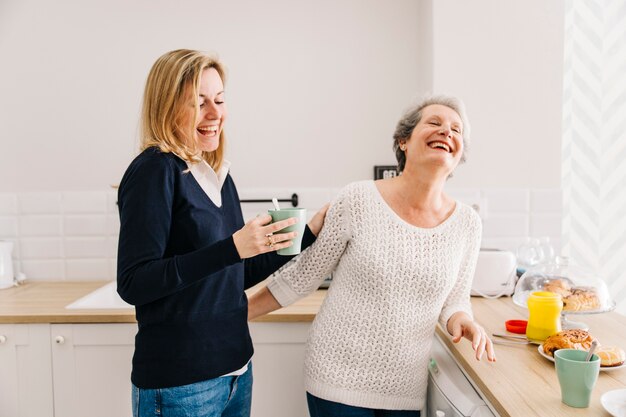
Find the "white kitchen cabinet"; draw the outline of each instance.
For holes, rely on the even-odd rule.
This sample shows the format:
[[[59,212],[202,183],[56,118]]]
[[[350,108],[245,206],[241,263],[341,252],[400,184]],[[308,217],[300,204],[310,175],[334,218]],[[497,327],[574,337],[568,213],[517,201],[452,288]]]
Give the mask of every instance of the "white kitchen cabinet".
[[[93,324],[0,324],[0,417],[128,417],[132,416],[130,375],[136,325],[131,323]],[[304,347],[310,323],[276,323],[250,323],[250,329],[255,348],[253,360],[254,383],[253,389],[252,417],[308,417],[303,381]]]
[[[249,325],[255,351],[252,361],[254,381],[253,388],[251,417],[309,417],[303,381],[305,343],[311,322],[288,323],[282,322],[254,322]]]
[[[112,416],[121,417],[131,416],[130,377],[131,365],[136,324],[76,324],[56,325],[51,325],[52,348],[52,372],[54,379],[55,417],[108,417]],[[253,363],[254,380],[253,391],[252,417],[307,417],[306,397],[303,385],[303,371],[304,347],[310,323],[250,323],[250,329],[255,348]]]
[[[0,324],[0,416],[15,417],[53,417],[53,394],[49,324]]]
[[[131,385],[130,381],[131,361],[134,348],[134,338],[137,328],[136,324],[117,323],[115,324],[52,324],[50,331],[52,346],[52,370],[54,389],[54,408],[56,417],[111,417],[128,417],[132,416],[131,403]]]

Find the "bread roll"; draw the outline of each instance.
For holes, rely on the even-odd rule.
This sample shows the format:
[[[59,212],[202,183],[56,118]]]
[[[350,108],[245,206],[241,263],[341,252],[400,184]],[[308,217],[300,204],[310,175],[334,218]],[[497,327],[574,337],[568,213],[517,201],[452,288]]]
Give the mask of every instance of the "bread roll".
[[[613,367],[623,365],[625,361],[625,352],[620,348],[616,346],[601,346],[596,350],[595,354],[599,356],[601,361],[601,366],[606,367]]]
[[[546,291],[553,292],[562,296],[563,297],[568,297],[571,293],[571,286],[563,279],[549,279],[543,286],[543,290]]]

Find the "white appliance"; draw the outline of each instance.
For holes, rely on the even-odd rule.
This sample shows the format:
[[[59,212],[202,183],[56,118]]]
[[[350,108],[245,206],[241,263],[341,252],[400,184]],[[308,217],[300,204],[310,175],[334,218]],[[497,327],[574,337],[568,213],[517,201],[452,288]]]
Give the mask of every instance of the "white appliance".
[[[494,417],[498,416],[487,404],[462,371],[452,355],[437,336],[435,336],[429,366],[429,377],[427,394],[426,417]]]
[[[510,295],[514,293],[517,278],[516,257],[512,252],[496,249],[480,249],[475,272],[472,284],[471,295],[476,296],[481,296],[489,298],[496,298],[505,295]]]
[[[7,241],[0,241],[0,289],[3,289],[11,287],[14,285],[14,275],[12,262],[12,258],[13,242]]]

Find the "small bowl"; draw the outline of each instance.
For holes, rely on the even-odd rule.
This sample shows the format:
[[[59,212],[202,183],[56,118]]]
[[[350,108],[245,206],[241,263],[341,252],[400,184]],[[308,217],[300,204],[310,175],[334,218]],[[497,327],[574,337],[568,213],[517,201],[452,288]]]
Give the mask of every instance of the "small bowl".
[[[526,320],[507,320],[505,323],[506,330],[512,333],[521,334],[526,334],[527,322]]]

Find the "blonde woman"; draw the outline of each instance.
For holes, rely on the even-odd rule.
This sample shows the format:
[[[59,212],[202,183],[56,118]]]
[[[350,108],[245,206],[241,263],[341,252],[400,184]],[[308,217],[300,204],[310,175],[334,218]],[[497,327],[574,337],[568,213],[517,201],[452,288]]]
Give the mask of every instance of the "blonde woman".
[[[278,230],[294,223],[294,218],[271,224],[270,216],[260,216],[244,225],[237,191],[229,172],[229,162],[224,159],[224,127],[227,117],[224,87],[225,72],[221,63],[213,57],[197,51],[177,50],[162,55],[152,67],[145,87],[142,118],[142,151],[130,164],[120,184],[118,200],[121,221],[118,254],[118,292],[124,300],[135,306],[138,325],[131,377],[133,412],[134,417],[159,415],[166,417],[195,416],[246,417],[250,415],[252,374],[250,361],[253,351],[247,324],[247,301],[244,290],[262,280],[291,258],[275,255],[276,250],[290,246],[295,233],[277,234]],[[322,211],[310,223],[303,240],[304,247],[310,245],[322,226]]]
[[[325,300],[311,327],[305,356],[305,384],[310,415],[314,417],[417,417],[425,405],[428,357],[437,322],[449,332],[455,342],[465,338],[471,342],[478,360],[486,353],[489,361],[496,361],[492,343],[482,327],[473,320],[469,298],[470,287],[481,240],[481,220],[470,207],[452,199],[443,190],[445,182],[465,156],[469,134],[469,125],[462,103],[453,97],[435,96],[422,101],[410,109],[398,123],[393,144],[401,176],[389,179],[353,183],[343,189],[330,208],[318,240],[300,256],[270,277],[268,285],[250,299],[249,319],[289,304],[315,290],[321,281],[333,271],[333,280]]]

